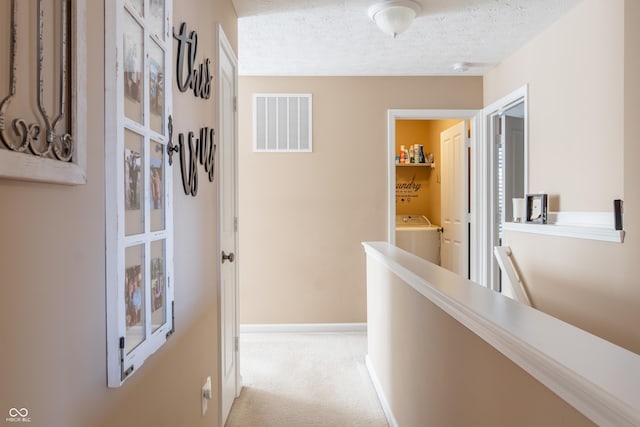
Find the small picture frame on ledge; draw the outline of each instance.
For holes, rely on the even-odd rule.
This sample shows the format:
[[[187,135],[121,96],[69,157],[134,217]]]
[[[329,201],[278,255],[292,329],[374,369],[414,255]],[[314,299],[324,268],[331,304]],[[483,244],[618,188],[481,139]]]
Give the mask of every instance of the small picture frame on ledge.
[[[526,194],[526,223],[547,224],[547,198],[548,200],[547,194]]]

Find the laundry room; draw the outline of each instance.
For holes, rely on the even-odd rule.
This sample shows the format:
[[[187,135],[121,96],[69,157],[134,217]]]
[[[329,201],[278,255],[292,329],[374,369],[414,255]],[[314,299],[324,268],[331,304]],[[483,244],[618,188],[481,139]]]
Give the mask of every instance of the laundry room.
[[[441,133],[462,121],[461,120],[396,120],[395,178],[396,192],[395,202],[396,220],[396,245],[430,261],[440,265],[441,196],[442,159],[441,154]]]

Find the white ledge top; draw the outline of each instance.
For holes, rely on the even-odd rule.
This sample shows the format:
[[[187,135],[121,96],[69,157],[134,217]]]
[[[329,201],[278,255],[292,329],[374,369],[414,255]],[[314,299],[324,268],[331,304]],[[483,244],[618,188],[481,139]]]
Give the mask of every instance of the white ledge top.
[[[386,266],[417,291],[475,333],[595,423],[602,426],[640,426],[640,355],[634,353],[533,308],[524,305],[385,242],[363,243],[367,256]]]
[[[552,236],[586,239],[619,243],[623,243],[625,234],[624,230],[614,230],[614,216],[612,212],[570,212],[549,212],[548,217],[548,224],[523,223],[505,222],[503,225],[503,230],[547,235]]]
[[[505,222],[503,225],[503,230],[547,235],[553,236],[586,239],[603,241],[619,243],[623,243],[625,234],[624,231],[604,228],[602,227],[591,227],[579,225],[543,224],[519,223]]]

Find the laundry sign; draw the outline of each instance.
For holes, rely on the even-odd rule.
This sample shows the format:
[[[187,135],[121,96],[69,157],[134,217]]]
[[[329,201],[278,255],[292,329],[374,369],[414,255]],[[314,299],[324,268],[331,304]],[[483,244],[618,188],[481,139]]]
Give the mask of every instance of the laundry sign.
[[[401,178],[397,178],[396,185],[396,202],[405,203],[411,203],[412,200],[419,198],[421,193],[422,183],[416,182],[416,175],[414,174],[409,181]]]

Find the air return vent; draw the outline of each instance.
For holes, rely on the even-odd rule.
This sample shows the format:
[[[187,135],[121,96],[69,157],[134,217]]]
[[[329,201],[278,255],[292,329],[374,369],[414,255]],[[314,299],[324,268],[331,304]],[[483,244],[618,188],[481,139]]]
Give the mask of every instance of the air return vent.
[[[312,152],[312,94],[254,94],[254,152]]]

